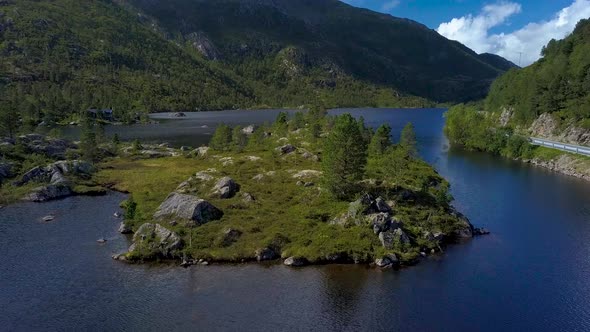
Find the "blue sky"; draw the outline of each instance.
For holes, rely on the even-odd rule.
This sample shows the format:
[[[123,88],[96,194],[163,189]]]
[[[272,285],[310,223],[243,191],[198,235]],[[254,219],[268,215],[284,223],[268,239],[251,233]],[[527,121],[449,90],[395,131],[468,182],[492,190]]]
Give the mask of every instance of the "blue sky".
[[[552,38],[561,39],[571,32],[580,18],[590,18],[590,0],[400,0],[342,0],[352,5],[390,14],[394,16],[409,18],[424,24],[450,39],[457,40],[480,53],[487,52],[498,54],[522,65],[527,65],[538,59],[541,48]]]

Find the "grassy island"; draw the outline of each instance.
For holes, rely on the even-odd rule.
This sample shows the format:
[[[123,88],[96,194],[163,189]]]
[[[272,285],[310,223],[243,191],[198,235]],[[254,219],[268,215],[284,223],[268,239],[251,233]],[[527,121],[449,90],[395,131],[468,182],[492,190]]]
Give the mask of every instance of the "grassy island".
[[[299,113],[289,120],[283,113],[273,125],[246,128],[219,126],[209,146],[178,153],[172,157],[149,158],[136,147],[123,148],[123,156],[110,159],[100,164],[95,178],[97,182],[131,194],[130,201],[123,204],[127,209],[124,227],[136,233],[131,251],[117,258],[124,260],[139,261],[177,257],[189,262],[207,261],[234,262],[288,258],[298,263],[372,262],[377,258],[408,265],[423,253],[440,251],[445,242],[471,236],[473,229],[467,220],[449,205],[448,183],[430,166],[416,157],[412,127],[408,127],[400,144],[390,142],[390,128],[385,125],[374,132],[349,115],[329,117],[320,112],[311,112],[306,115]],[[158,212],[175,196],[203,200],[223,215],[208,219],[194,218],[194,205],[176,205],[169,214]],[[229,178],[234,185],[230,193],[222,194],[214,188]],[[383,202],[384,210],[370,211],[375,202]],[[160,224],[165,235],[153,231],[154,223]],[[379,227],[389,228],[387,235],[381,235]],[[152,227],[147,233],[141,227],[146,224]],[[190,208],[188,215],[178,209]]]

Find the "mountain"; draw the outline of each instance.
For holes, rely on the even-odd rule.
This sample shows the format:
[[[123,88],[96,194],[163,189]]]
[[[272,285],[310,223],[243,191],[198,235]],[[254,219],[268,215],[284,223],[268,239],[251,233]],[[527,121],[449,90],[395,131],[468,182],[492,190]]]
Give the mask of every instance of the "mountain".
[[[330,107],[378,106],[401,107],[423,107],[440,102],[474,100],[483,97],[493,79],[507,68],[497,59],[479,55],[457,42],[450,41],[419,23],[353,7],[335,0],[219,0],[0,0],[0,132],[13,132],[14,127],[32,128],[40,123],[75,121],[87,108],[112,108],[118,120],[130,121],[148,112],[271,107],[294,107],[320,103]]]
[[[496,57],[480,56],[460,43],[449,40],[423,25],[413,21],[350,6],[337,0],[118,0],[135,11],[168,39],[193,46],[206,57],[230,64],[240,74],[260,80],[267,85],[274,85],[302,77],[312,77],[311,84],[321,87],[337,85],[339,77],[346,76],[359,81],[392,88],[404,94],[417,96],[440,102],[473,100],[484,97],[492,80],[510,67]]]
[[[498,55],[493,54],[489,53],[483,53],[479,55],[480,59],[500,70],[507,71],[514,68],[518,68],[520,66],[518,66],[512,62]]]
[[[164,39],[142,24],[129,12],[109,1],[69,0],[39,1],[25,0],[0,0],[0,95],[2,99],[0,114],[18,110],[25,123],[35,124],[42,120],[48,121],[65,119],[73,113],[91,107],[114,107],[131,111],[122,115],[134,116],[135,111],[188,109],[188,105],[208,109],[230,108],[253,103],[254,97],[251,90],[226,73],[213,67],[205,60],[191,56],[175,45]]]

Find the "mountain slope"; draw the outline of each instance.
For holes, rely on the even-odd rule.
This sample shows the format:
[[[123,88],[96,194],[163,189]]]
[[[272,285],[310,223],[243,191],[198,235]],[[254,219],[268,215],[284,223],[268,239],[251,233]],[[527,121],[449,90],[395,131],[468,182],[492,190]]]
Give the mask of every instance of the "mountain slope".
[[[4,109],[20,111],[25,123],[35,124],[41,120],[60,120],[89,107],[114,107],[125,112],[121,117],[134,117],[136,112],[159,110],[185,110],[190,106],[208,109],[228,108],[251,105],[255,101],[252,91],[222,71],[213,67],[204,60],[191,56],[182,49],[165,40],[143,25],[138,19],[110,1],[70,0],[36,1],[26,0],[0,2],[0,88]]]
[[[489,61],[459,43],[450,41],[424,26],[412,21],[353,7],[336,0],[124,0],[118,0],[141,14],[163,34],[181,44],[193,45],[206,56],[232,65],[241,74],[268,83],[284,81],[285,75],[277,78],[275,62],[283,62],[290,75],[315,76],[315,84],[334,86],[339,76],[348,76],[354,79],[372,84],[393,88],[405,94],[414,95],[437,101],[461,101],[477,99],[484,96],[492,80],[505,70],[505,66],[496,67],[498,61]],[[295,65],[277,58],[285,53],[293,58]]]

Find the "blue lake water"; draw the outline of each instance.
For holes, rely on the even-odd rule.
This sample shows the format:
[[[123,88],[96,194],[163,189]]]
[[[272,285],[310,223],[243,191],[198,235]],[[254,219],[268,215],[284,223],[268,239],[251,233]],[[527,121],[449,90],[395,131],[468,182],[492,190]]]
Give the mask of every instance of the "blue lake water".
[[[113,261],[109,256],[126,248],[129,239],[117,233],[118,222],[111,216],[124,196],[115,193],[99,198],[77,197],[46,204],[19,204],[0,209],[0,252],[4,253],[0,267],[0,330],[204,330],[274,331],[291,330],[351,331],[401,330],[430,331],[590,331],[590,183],[498,157],[450,148],[443,134],[443,110],[365,110],[335,110],[363,115],[369,125],[390,122],[396,137],[407,122],[414,122],[423,158],[432,163],[451,183],[456,206],[467,215],[476,226],[484,226],[492,231],[492,235],[448,248],[443,256],[425,259],[416,266],[398,271],[381,271],[361,266],[319,266],[294,270],[280,265],[241,265],[182,268],[170,266],[128,265]],[[168,120],[141,134],[133,134],[136,127],[112,127],[128,137],[150,137],[154,140],[196,146],[203,144],[217,122],[246,124],[273,121],[278,111],[252,112],[203,113],[180,120]],[[44,223],[39,218],[51,212],[57,215],[56,221]],[[95,241],[102,236],[110,240],[102,246]]]

